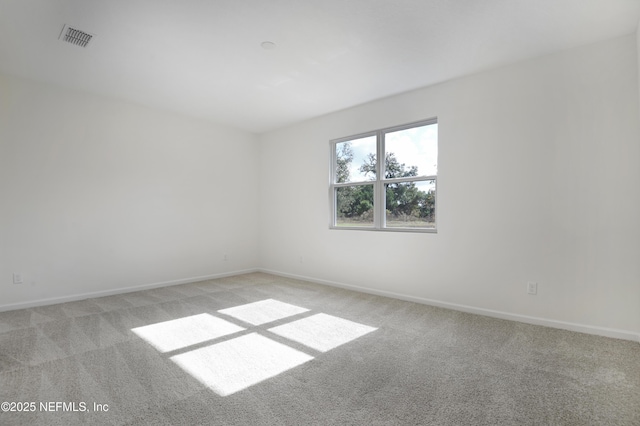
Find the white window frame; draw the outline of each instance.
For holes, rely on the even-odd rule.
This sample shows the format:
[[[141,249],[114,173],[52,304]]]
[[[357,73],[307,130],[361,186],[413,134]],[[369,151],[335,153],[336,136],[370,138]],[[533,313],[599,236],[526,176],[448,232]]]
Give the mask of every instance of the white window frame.
[[[438,203],[437,196],[438,192],[437,175],[423,175],[400,178],[384,179],[385,147],[385,134],[439,123],[436,117],[425,120],[386,128],[332,140],[330,142],[330,184],[329,190],[330,220],[329,229],[376,231],[429,233],[437,233]],[[386,227],[386,197],[385,184],[408,182],[421,182],[424,181],[434,181],[435,189],[434,199],[435,205],[435,219],[433,228],[409,227]],[[341,183],[336,182],[336,172],[337,162],[336,147],[338,143],[350,141],[371,136],[376,136],[376,180],[356,181]],[[374,188],[374,206],[373,210],[374,216],[373,226],[337,226],[337,188],[372,184]]]

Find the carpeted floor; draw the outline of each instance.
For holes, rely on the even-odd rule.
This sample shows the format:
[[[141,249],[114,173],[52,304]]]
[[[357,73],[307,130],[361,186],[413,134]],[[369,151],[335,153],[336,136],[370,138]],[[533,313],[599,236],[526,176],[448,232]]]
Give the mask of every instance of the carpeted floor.
[[[12,403],[2,408],[16,411],[0,412],[0,425],[72,425],[76,424],[151,425],[640,425],[640,344],[634,342],[605,338],[489,318],[258,273],[43,307],[0,313],[0,401]]]

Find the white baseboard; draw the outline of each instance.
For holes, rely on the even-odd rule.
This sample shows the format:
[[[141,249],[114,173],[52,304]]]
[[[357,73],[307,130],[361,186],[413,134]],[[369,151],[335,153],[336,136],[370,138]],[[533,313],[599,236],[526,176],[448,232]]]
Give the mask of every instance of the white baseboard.
[[[336,287],[382,296],[429,305],[475,314],[514,321],[583,333],[601,336],[634,341],[640,343],[640,334],[631,331],[594,326],[541,318],[487,309],[418,297],[403,294],[357,286],[305,276],[296,275],[268,269],[260,268],[257,271],[271,274]]]
[[[83,293],[51,298],[41,299],[33,301],[16,303],[12,304],[0,305],[0,312],[34,307],[68,302],[125,293],[170,286],[232,276],[255,272],[259,269],[247,269],[203,276],[194,277],[148,284],[145,284],[93,292]]]
[[[387,291],[374,289],[341,283],[312,277],[293,274],[262,268],[247,269],[215,274],[120,288],[101,291],[84,293],[11,304],[0,305],[0,312],[34,307],[107,296],[188,283],[232,276],[255,272],[261,272],[279,276],[302,280],[324,285],[392,298],[486,316],[561,329],[608,337],[640,342],[640,334],[631,331],[586,325],[523,315],[475,307],[413,296]]]

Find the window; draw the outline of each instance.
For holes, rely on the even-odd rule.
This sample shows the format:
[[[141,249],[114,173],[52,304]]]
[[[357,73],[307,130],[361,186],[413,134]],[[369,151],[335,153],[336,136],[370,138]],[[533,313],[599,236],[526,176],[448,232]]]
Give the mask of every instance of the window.
[[[435,119],[394,127],[331,141],[331,156],[332,160],[330,194],[331,216],[330,227],[336,229],[356,229],[436,232],[436,189],[437,181],[438,125]],[[378,161],[377,158],[384,158],[384,162]]]

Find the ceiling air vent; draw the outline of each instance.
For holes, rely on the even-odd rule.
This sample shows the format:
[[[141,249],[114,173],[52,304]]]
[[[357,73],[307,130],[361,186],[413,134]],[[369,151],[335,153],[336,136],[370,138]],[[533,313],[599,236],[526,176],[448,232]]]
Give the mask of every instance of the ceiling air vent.
[[[77,29],[68,25],[65,25],[59,37],[59,39],[78,46],[83,47],[87,47],[89,43],[95,35],[93,35]]]

